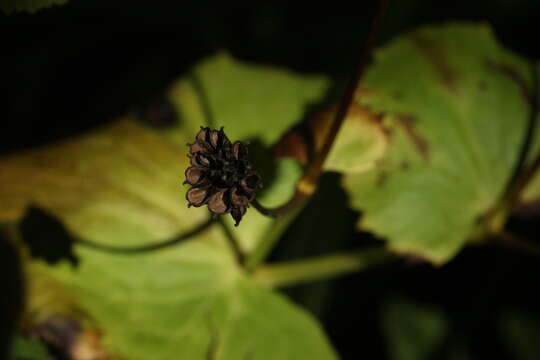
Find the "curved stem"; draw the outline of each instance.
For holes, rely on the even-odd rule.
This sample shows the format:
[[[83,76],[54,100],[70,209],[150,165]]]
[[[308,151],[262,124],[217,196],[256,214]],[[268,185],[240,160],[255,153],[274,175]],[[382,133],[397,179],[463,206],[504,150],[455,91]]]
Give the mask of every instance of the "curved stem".
[[[302,202],[308,198],[308,195],[304,194],[297,190],[291,199],[285,204],[281,206],[274,208],[267,208],[263,205],[258,202],[257,199],[254,199],[251,204],[256,210],[263,215],[276,218],[284,216],[288,214],[293,210],[299,206]]]
[[[323,166],[337,137],[340,129],[345,119],[354,100],[355,95],[367,65],[370,54],[381,25],[383,16],[388,4],[388,0],[380,0],[377,12],[373,19],[368,37],[360,53],[356,70],[336,113],[327,135],[320,150],[318,151],[313,160],[309,165],[304,175],[299,181],[294,195],[288,202],[281,206],[274,208],[267,208],[254,200],[253,205],[261,214],[272,217],[277,217],[285,215],[301,204],[314,193],[323,170]]]
[[[256,247],[248,256],[245,262],[245,267],[248,272],[254,271],[266,258],[289,225],[295,219],[297,214],[303,209],[304,202],[299,206],[295,207],[292,211],[283,216],[279,217],[274,223],[270,229],[258,243]]]
[[[140,253],[148,253],[168,247],[172,246],[189,238],[197,235],[203,232],[209,228],[213,221],[211,217],[209,219],[190,230],[171,239],[159,243],[130,247],[120,247],[97,243],[84,239],[79,238],[75,239],[76,243],[99,251],[118,254],[124,254],[126,255]]]
[[[384,12],[387,6],[387,0],[380,0],[377,13],[373,20],[369,34],[360,56],[355,74],[340,105],[331,125],[329,132],[324,141],[322,148],[315,156],[302,178],[298,181],[295,192],[291,199],[283,205],[275,208],[266,208],[256,200],[252,202],[253,206],[263,215],[273,217],[281,217],[274,225],[269,233],[260,241],[255,249],[247,258],[245,264],[247,271],[254,271],[265,259],[272,250],[279,239],[288,226],[294,219],[296,215],[305,205],[307,201],[315,191],[320,177],[322,173],[324,163],[353,102],[355,94],[359,86],[363,74],[377,33],[378,33]]]
[[[315,157],[314,161],[310,165],[303,179],[309,184],[315,185],[318,181],[322,172],[324,163],[329,154],[332,146],[354,100],[355,95],[367,65],[377,34],[378,34],[384,13],[387,7],[387,0],[380,0],[378,9],[373,19],[368,37],[360,53],[356,70],[354,75],[340,104],[330,128],[328,135],[326,137],[320,150]]]
[[[511,248],[520,250],[532,254],[539,256],[540,254],[540,244],[532,242],[522,238],[515,234],[503,231],[497,235],[494,239],[497,244]]]
[[[244,263],[245,257],[243,252],[236,238],[227,225],[224,220],[220,216],[219,221],[219,222],[221,226],[228,243],[229,244],[238,264],[238,265],[242,266]]]
[[[540,167],[540,154],[537,154],[535,159],[527,166],[527,159],[531,156],[530,152],[533,142],[533,137],[536,131],[539,106],[539,75],[534,63],[532,61],[530,67],[531,68],[532,80],[530,91],[529,101],[530,110],[528,123],[519,154],[512,175],[509,179],[505,192],[498,205],[492,213],[494,217],[498,217],[506,219],[510,212],[518,202],[523,191],[532,179],[537,171]]]
[[[370,268],[398,259],[398,257],[390,253],[382,247],[358,250],[353,252],[345,252],[306,259],[266,265],[261,267],[254,272],[253,279],[262,284],[269,287],[278,287],[295,285],[324,279]]]
[[[514,185],[509,193],[508,200],[509,205],[512,207],[519,201],[519,197],[523,191],[534,177],[534,176],[540,168],[540,155],[539,153],[529,166],[522,171],[519,178],[515,181]]]

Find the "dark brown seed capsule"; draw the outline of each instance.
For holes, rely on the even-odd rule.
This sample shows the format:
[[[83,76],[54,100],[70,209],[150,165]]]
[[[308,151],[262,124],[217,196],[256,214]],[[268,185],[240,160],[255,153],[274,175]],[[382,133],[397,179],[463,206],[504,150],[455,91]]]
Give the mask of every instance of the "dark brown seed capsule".
[[[252,169],[248,159],[248,150],[246,145],[239,141],[231,143],[221,128],[220,130],[212,130],[207,127],[201,127],[195,138],[195,142],[189,145],[188,155],[191,166],[186,169],[185,174],[186,179],[184,183],[192,186],[185,195],[189,206],[199,207],[206,204],[212,213],[220,215],[230,213],[235,221],[235,227],[239,224],[250,203],[256,197],[256,192],[261,186],[261,179],[257,172]]]

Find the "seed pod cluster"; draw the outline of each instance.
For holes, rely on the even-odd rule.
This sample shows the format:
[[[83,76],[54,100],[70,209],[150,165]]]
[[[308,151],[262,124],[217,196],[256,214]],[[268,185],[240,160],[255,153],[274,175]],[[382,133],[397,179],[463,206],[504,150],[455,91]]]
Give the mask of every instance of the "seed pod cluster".
[[[212,213],[220,215],[230,213],[238,226],[250,203],[255,198],[257,190],[261,187],[261,179],[258,173],[252,169],[248,159],[248,150],[245,144],[239,141],[231,143],[221,128],[220,130],[212,130],[207,127],[202,127],[197,134],[194,143],[188,144],[189,148],[188,156],[191,164],[185,171],[186,181],[183,183],[193,186],[186,192],[187,205],[198,207],[206,205]]]

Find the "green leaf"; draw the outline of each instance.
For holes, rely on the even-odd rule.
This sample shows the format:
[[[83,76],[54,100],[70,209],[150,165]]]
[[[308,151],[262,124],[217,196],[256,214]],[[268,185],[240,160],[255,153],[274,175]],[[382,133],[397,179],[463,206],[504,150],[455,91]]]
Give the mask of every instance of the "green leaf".
[[[43,8],[50,7],[54,5],[61,5],[67,3],[68,0],[4,0],[0,2],[0,10],[1,10],[9,14],[15,12],[25,11],[33,13]]]
[[[383,309],[382,324],[382,328],[386,339],[388,354],[392,360],[418,360],[431,359],[436,351],[440,349],[447,334],[448,330],[448,325],[443,312],[435,307],[425,306],[401,299],[397,299],[387,302]]]
[[[0,219],[15,221],[21,218],[27,206],[33,204],[45,209],[62,219],[70,231],[83,238],[112,245],[119,244],[127,246],[147,244],[168,238],[203,221],[207,216],[205,209],[193,209],[188,212],[184,198],[185,190],[181,185],[184,170],[188,165],[187,157],[155,135],[128,119],[123,119],[107,127],[80,138],[50,147],[8,157],[1,161],[0,190]]]
[[[531,314],[527,314],[519,312],[508,312],[502,316],[499,322],[499,328],[504,342],[513,355],[513,359],[518,360],[529,360],[538,359],[540,355],[540,345],[537,340],[540,339],[540,322]]]
[[[389,137],[385,155],[376,168],[367,173],[349,174],[343,182],[351,195],[353,207],[363,212],[359,225],[388,240],[388,246],[395,251],[422,256],[440,265],[452,257],[475,231],[478,222],[500,199],[517,160],[529,117],[528,101],[522,91],[523,84],[531,84],[531,73],[527,63],[498,45],[490,29],[484,25],[451,24],[442,26],[424,28],[400,37],[376,52],[374,64],[367,70],[359,100],[373,111],[384,114],[383,124]]]
[[[74,250],[80,264],[72,268],[67,262],[53,268],[35,261],[28,266],[29,282],[28,291],[30,314],[38,314],[40,319],[59,313],[77,319],[91,328],[98,328],[103,335],[102,342],[109,353],[127,359],[263,359],[336,359],[336,355],[316,320],[280,295],[253,282],[237,265],[229,249],[223,229],[215,222],[210,229],[179,246],[150,253],[126,256],[103,253],[77,244]],[[181,185],[188,162],[186,142],[192,141],[200,125],[209,125],[203,117],[197,118],[200,94],[183,86],[191,86],[188,80],[183,80],[170,91],[173,102],[180,104],[181,120],[176,128],[161,131],[161,136],[125,118],[83,137],[45,148],[0,159],[0,221],[19,221],[30,203],[62,219],[69,232],[78,237],[104,244],[127,247],[159,242],[189,230],[206,220],[210,214],[206,208],[187,208],[184,196],[188,187]],[[267,67],[245,65],[222,55],[205,62],[198,69],[207,69],[198,75],[207,82],[205,90],[215,102],[215,115],[224,114],[224,119],[212,126],[224,125],[231,140],[258,139],[264,148],[279,137],[280,133],[301,119],[306,106],[323,95],[327,83],[323,78],[305,77]],[[260,194],[270,205],[291,195],[301,169],[294,160],[282,160],[274,164],[273,177],[264,180],[266,190]],[[261,239],[274,222],[250,210],[238,228],[232,228],[232,234],[240,239],[247,250]]]
[[[75,294],[79,303],[92,317],[96,325],[104,331],[103,345],[112,353],[128,359],[206,359],[207,353],[212,353],[215,359],[267,359],[286,358],[335,359],[335,355],[318,324],[304,311],[293,305],[279,294],[257,286],[243,275],[234,263],[226,248],[211,241],[221,236],[219,229],[213,229],[209,233],[175,249],[155,253],[121,257],[82,248],[76,250],[83,262],[77,269],[68,268],[67,264],[47,271],[52,276],[66,286],[70,293]],[[296,342],[289,341],[292,336]]]
[[[223,126],[225,131],[231,140],[255,141],[268,148],[287,130],[302,119],[309,105],[317,103],[322,99],[329,85],[328,78],[317,75],[300,75],[293,72],[268,66],[255,65],[236,60],[225,53],[220,53],[202,62],[168,91],[169,98],[175,105],[180,115],[180,126],[165,132],[181,146],[185,146],[184,135],[191,141],[201,125],[205,125],[215,128]]]
[[[324,165],[326,171],[333,171],[354,174],[362,173],[373,169],[387,150],[387,137],[378,117],[374,114],[363,107],[353,104],[350,108],[327,158]],[[322,146],[323,141],[326,136],[335,117],[335,108],[317,115],[313,125],[316,134],[315,147],[319,150]]]

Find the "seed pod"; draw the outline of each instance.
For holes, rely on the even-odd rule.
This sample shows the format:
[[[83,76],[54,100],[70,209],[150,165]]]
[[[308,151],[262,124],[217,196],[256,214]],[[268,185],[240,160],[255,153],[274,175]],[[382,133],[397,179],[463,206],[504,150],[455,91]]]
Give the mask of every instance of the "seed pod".
[[[189,145],[188,155],[191,166],[186,169],[185,174],[186,179],[184,183],[192,186],[185,195],[188,202],[188,207],[192,206],[199,207],[208,204],[208,209],[213,213],[219,215],[231,213],[237,227],[250,204],[255,198],[257,190],[262,187],[261,179],[258,173],[252,169],[248,159],[248,148],[244,143],[237,141],[232,144],[223,131],[223,127],[219,130],[212,130],[207,127],[201,127],[195,138],[195,142]]]

